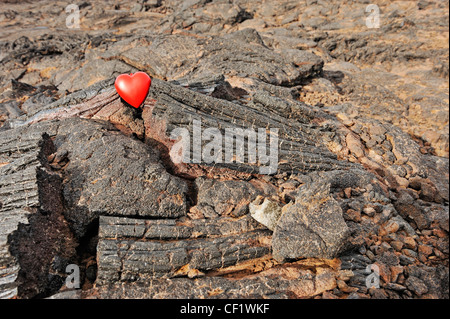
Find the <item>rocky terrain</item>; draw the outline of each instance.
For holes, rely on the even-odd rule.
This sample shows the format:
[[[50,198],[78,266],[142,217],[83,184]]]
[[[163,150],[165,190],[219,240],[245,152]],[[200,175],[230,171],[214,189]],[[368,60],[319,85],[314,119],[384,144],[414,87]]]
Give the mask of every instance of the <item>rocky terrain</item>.
[[[118,0],[77,2],[80,23],[77,28],[77,11],[66,10],[69,2],[0,0],[0,298],[184,298],[449,299],[449,131],[449,1],[389,1],[253,0]],[[207,162],[190,148],[189,162],[175,162],[171,155],[177,143],[170,133],[181,128],[195,136],[195,122],[224,134],[227,128],[267,132],[267,142],[257,146],[269,148],[269,129],[277,128],[277,165],[275,171],[263,171],[264,161],[252,161],[248,149],[238,161]],[[127,105],[118,95],[113,84],[119,73],[147,72],[153,79],[149,94],[140,110]],[[67,266],[74,264],[80,268],[80,290],[67,287]],[[379,8],[379,27],[372,28],[373,10]],[[224,138],[224,148],[234,143]]]

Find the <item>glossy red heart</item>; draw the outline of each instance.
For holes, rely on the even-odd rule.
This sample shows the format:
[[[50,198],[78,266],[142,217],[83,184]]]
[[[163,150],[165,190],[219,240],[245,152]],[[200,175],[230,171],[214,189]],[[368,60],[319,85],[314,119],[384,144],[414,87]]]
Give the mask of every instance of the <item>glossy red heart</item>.
[[[144,72],[137,72],[134,74],[122,74],[117,77],[115,81],[115,87],[120,97],[133,107],[138,108],[145,100],[148,94],[149,89],[151,84],[151,78]]]

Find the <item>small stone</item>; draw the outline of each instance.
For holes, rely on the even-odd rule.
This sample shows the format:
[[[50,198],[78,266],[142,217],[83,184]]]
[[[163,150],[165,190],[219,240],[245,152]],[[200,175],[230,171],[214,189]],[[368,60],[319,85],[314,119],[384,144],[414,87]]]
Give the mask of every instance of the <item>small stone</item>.
[[[354,123],[355,122],[346,115],[347,114],[342,113],[338,113],[336,116],[338,120],[339,120],[346,126],[352,126]]]
[[[400,255],[399,257],[400,261],[400,264],[405,266],[408,265],[413,264],[415,261],[415,259],[410,257],[408,257],[404,255]]]
[[[447,214],[446,218],[443,218],[443,219],[439,221],[439,226],[448,233],[449,231],[449,225],[450,225],[449,221],[449,217]]]
[[[190,218],[194,220],[199,219],[204,219],[204,215],[202,213],[198,208],[197,206],[192,206],[187,214]]]
[[[430,225],[430,222],[426,215],[423,211],[423,209],[417,202],[411,194],[414,194],[405,190],[401,190],[398,198],[395,204],[395,208],[402,217],[405,218],[407,217],[414,220],[414,222],[420,230],[428,229]]]
[[[384,286],[387,289],[393,290],[397,291],[402,292],[406,290],[406,287],[402,285],[394,283],[389,283]]]
[[[351,198],[351,187],[346,188],[344,189],[344,193],[346,198]]]
[[[340,291],[347,293],[351,293],[359,290],[355,287],[350,287],[344,282],[346,281],[341,280],[337,280],[336,283]]]
[[[68,150],[60,150],[62,151],[57,151],[54,155],[54,161],[59,163],[63,162],[68,159],[67,158],[69,154]]]
[[[408,187],[409,183],[408,179],[398,176],[399,175],[394,175],[395,180],[400,187],[404,187],[404,188]]]
[[[374,223],[377,224],[381,224],[383,222],[382,219],[382,215],[380,214],[376,214],[373,219]]]
[[[435,256],[439,258],[442,258],[442,260],[445,256],[439,249],[435,248],[433,251]]]
[[[407,171],[406,170],[403,166],[394,164],[389,167],[388,168],[389,172],[390,172],[394,175],[403,178],[407,175]],[[408,184],[409,186],[409,183]]]
[[[350,220],[356,222],[361,222],[361,214],[359,212],[352,209],[348,209],[344,215],[344,217],[346,220]]]
[[[372,261],[375,259],[375,256],[373,252],[369,250],[367,250],[365,255]]]
[[[384,240],[385,240],[390,243],[392,241],[397,241],[398,239],[398,238],[397,234],[391,234],[387,235],[385,238],[384,236]]]
[[[341,298],[344,294],[342,291],[340,291],[337,287],[333,289],[332,292],[333,294]]]
[[[419,177],[413,177],[415,178],[411,178],[410,181],[409,187],[417,191],[420,191],[422,184],[422,179]]]
[[[364,245],[364,243],[362,243],[362,247],[361,245],[359,249],[360,254],[364,255],[366,253],[367,249]]]
[[[187,274],[188,278],[192,279],[195,278],[204,277],[205,275],[204,273],[196,269],[190,269]]]
[[[420,279],[414,276],[409,276],[405,283],[407,288],[419,296],[419,297],[428,292],[428,289],[424,282]]]
[[[348,281],[351,277],[355,276],[354,275],[353,271],[349,270],[339,270],[338,275],[336,278],[339,280],[344,281]]]
[[[405,281],[405,276],[404,274],[400,274],[397,279],[397,284],[404,285]]]
[[[50,163],[53,161],[56,155],[56,153],[53,153],[47,157],[47,161]]]
[[[391,220],[385,227],[385,231],[386,230],[388,234],[393,233],[395,233],[399,230],[400,226],[396,221]]]
[[[419,10],[423,10],[425,9],[432,4],[432,2],[426,1],[420,0],[422,1],[417,2],[417,5]],[[429,132],[428,130],[424,135]]]
[[[366,141],[365,142],[367,148],[374,148],[372,147],[376,146],[377,143],[375,139],[371,138]]]
[[[411,249],[416,249],[417,245],[415,240],[413,239],[415,238],[409,237],[404,237],[403,242],[404,243],[406,248]]]
[[[385,207],[380,214],[377,214],[374,218],[374,222],[378,224],[381,224],[387,221],[393,216],[394,212],[394,208],[390,206],[386,207]]]
[[[392,249],[391,245],[389,243],[385,242],[384,241],[381,245],[382,249],[386,251],[388,251]]]
[[[398,265],[400,261],[398,257],[395,253],[390,251],[387,251],[382,254],[383,255],[377,256],[377,262],[383,263],[384,264],[388,266],[396,266]]]
[[[205,205],[199,204],[201,205],[197,205],[204,216],[205,218],[210,219],[216,218],[220,216],[214,211],[214,210],[211,206],[207,205]]]
[[[403,292],[403,296],[405,296],[402,298],[408,299],[412,299],[413,295],[413,293],[408,290],[406,290]]]
[[[364,150],[363,152],[361,141],[354,136],[354,135],[350,133],[346,137],[346,142],[347,146],[351,153],[353,153],[357,158],[365,156],[364,155]]]
[[[142,1],[144,2],[146,7],[151,8],[155,8],[161,6],[161,0],[145,0],[147,1]]]
[[[369,299],[369,295],[368,297],[367,295],[362,293],[353,292],[346,298],[349,299]]]
[[[140,12],[143,8],[142,4],[137,3],[131,8],[131,12]]]
[[[400,274],[402,274],[404,270],[404,267],[402,266],[392,266],[390,267],[391,275],[391,280],[392,282],[396,282]]]
[[[427,245],[419,245],[418,250],[418,252],[424,254],[426,256],[428,256],[432,254],[433,252],[433,248],[431,246]]]
[[[403,243],[400,241],[394,241],[390,242],[390,245],[397,251],[401,251],[403,247]]]
[[[429,260],[428,256],[424,255],[423,253],[419,253],[418,256],[419,261],[423,263],[427,263],[428,259]],[[430,257],[430,258],[431,259],[433,256]]]
[[[356,200],[351,200],[353,201],[348,202],[348,207],[360,213],[362,211],[363,205],[360,201]],[[351,195],[354,196],[359,196],[358,189],[355,189],[351,188]]]
[[[387,299],[389,298],[387,293],[383,290],[385,289],[370,288],[372,289],[369,289],[369,293],[373,299]]]
[[[448,237],[446,238],[439,238],[435,246],[441,251],[446,254],[449,254],[449,244]]]
[[[375,208],[374,208],[370,206],[366,207],[363,208],[363,213],[370,217],[373,217],[374,216],[376,212]]]
[[[322,295],[322,299],[338,299],[340,298],[332,293],[328,292],[324,292]]]
[[[57,163],[52,163],[48,165],[50,165],[50,167],[51,167],[55,170],[60,170],[61,168],[61,166]]]
[[[265,28],[266,26],[266,24],[264,20],[260,19],[249,19],[242,22],[242,23],[238,25],[238,29],[241,30],[243,30],[248,28],[257,30],[261,30]]]
[[[386,283],[391,282],[391,273],[390,269],[386,264],[378,262],[374,263],[378,266],[379,270],[379,274],[381,279]]]
[[[341,280],[337,280],[336,282],[339,289],[344,292],[349,292],[348,289],[349,288],[347,284],[346,285],[345,281]]]
[[[370,245],[370,250],[375,254],[377,255],[383,252],[383,249],[379,246],[381,245],[372,245],[371,247]]]
[[[438,190],[433,186],[427,183],[422,183],[421,187],[420,198],[426,201],[431,201],[435,202],[440,203],[443,201],[442,197],[440,196]]]
[[[293,180],[289,180],[289,181],[283,183],[279,186],[285,189],[296,189],[299,185],[300,183],[297,181]]]
[[[258,205],[253,202],[249,204],[249,210],[252,217],[257,221],[265,226],[269,229],[273,231],[275,228],[280,217],[282,213],[282,209],[277,203],[265,198],[262,204]],[[258,201],[259,203],[259,198]]]
[[[369,131],[370,135],[384,135],[386,133],[386,129],[381,125],[378,125],[374,124],[369,126]]]
[[[433,235],[438,237],[440,238],[444,238],[448,237],[448,233],[447,233],[444,231],[440,229],[433,229]]]
[[[402,253],[405,255],[409,257],[416,258],[417,258],[417,253],[415,251],[408,249],[404,249],[403,248]]]

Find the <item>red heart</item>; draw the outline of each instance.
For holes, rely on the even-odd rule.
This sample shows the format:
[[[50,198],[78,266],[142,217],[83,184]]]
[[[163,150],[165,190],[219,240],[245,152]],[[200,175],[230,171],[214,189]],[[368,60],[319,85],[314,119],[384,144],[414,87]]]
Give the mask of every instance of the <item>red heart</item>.
[[[117,77],[115,81],[115,87],[120,97],[133,107],[138,108],[145,100],[148,94],[149,89],[151,84],[151,79],[146,73],[142,72],[137,72],[134,74],[122,74]]]

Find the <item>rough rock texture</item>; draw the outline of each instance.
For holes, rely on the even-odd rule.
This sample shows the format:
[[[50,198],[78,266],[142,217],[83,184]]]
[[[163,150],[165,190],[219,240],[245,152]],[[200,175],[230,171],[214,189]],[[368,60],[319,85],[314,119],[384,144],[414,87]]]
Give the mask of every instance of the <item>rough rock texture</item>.
[[[291,203],[283,207],[282,214],[274,230],[272,242],[274,258],[280,261],[302,258],[315,257],[326,258],[331,259],[337,256],[341,250],[349,234],[349,230],[343,218],[341,209],[338,203],[330,196],[330,184],[322,184],[313,186],[305,185],[306,191],[301,190],[295,199],[295,203]]]
[[[99,283],[106,282],[145,280],[149,278],[185,276],[193,277],[198,276],[206,271],[222,268],[244,261],[264,256],[270,252],[270,233],[247,216],[237,220],[222,217],[218,220],[198,220],[185,222],[165,219],[146,220],[102,217],[100,221],[98,253],[98,263],[99,271],[97,279]]]
[[[61,178],[50,168],[47,157],[56,149],[49,136],[38,129],[29,129],[20,131],[0,133],[0,222],[0,244],[1,250],[0,279],[0,297],[5,298],[11,298],[19,295],[23,297],[44,296],[55,292],[62,286],[65,276],[65,266],[71,262],[76,262],[76,254],[75,249],[77,245],[62,214],[64,209]]]
[[[187,186],[184,181],[167,173],[158,160],[158,155],[143,143],[125,136],[110,124],[79,120],[60,121],[58,133],[54,143],[59,146],[55,156],[67,156],[68,163],[64,168],[65,181],[63,192],[69,209],[65,214],[68,221],[73,225],[75,233],[79,236],[83,236],[87,225],[100,215],[110,215],[171,218],[185,215],[187,206],[186,200]]]
[[[262,298],[448,298],[449,165],[448,100],[448,2],[436,1],[403,2],[371,1],[380,11],[380,28],[370,28],[371,12],[366,11],[369,2],[232,0],[95,1],[79,3],[80,29],[70,28],[70,13],[65,11],[66,1],[8,1],[1,6],[0,21],[0,298]],[[119,98],[112,85],[117,74],[146,71],[153,80],[149,95],[140,110],[129,107]],[[236,146],[230,162],[222,152],[211,162],[199,150],[212,145],[209,127],[222,136],[222,150]],[[257,147],[269,149],[271,135],[278,152],[253,160],[248,144],[252,134],[261,129],[266,140]],[[178,141],[172,134],[177,128],[192,140],[203,132],[201,144],[192,144],[184,162],[176,161]],[[269,223],[252,217],[255,206],[264,202],[276,205],[283,212]],[[81,290],[69,291],[64,284],[66,265],[73,263],[81,267]],[[379,276],[379,288],[368,287],[366,279]],[[226,139],[226,129],[233,129],[235,139]]]
[[[324,147],[324,142],[332,139],[331,132],[323,132],[321,127],[328,115],[318,110],[312,110],[307,106],[295,101],[284,101],[265,92],[256,92],[248,102],[232,102],[213,97],[155,80],[150,96],[156,100],[154,107],[143,111],[143,119],[149,123],[146,136],[170,147],[169,137],[174,128],[186,128],[194,139],[193,124],[194,120],[201,122],[202,128],[218,128],[223,136],[223,153],[234,142],[227,140],[224,132],[225,128],[248,130],[255,132],[260,128],[278,128],[278,138],[280,147],[277,170],[294,173],[315,170],[328,170],[340,168],[351,167],[351,164],[337,160],[337,156]],[[221,166],[249,173],[276,173],[271,171],[262,171],[261,166],[267,167],[270,163],[264,162],[252,164],[248,157],[248,148],[245,147],[242,159],[229,164],[223,154],[223,163],[214,162],[215,166]],[[267,153],[270,157],[269,146],[270,134],[266,134]],[[245,132],[234,131],[236,136],[246,139]],[[193,146],[189,157],[194,163]],[[162,132],[154,133],[155,128],[162,129]],[[207,141],[202,139],[202,150]],[[187,168],[178,168],[181,172]],[[206,164],[202,157],[202,162]]]
[[[95,294],[100,298],[156,298],[160,299],[167,298],[175,299],[180,298],[273,298],[277,299],[296,298],[305,298],[314,296],[336,287],[336,277],[339,273],[329,264],[318,261],[304,264],[300,262],[277,266],[261,272],[257,275],[248,275],[238,280],[224,276],[207,277],[190,279],[189,278],[159,279],[148,280],[145,284],[138,282],[129,284],[119,283],[102,285],[96,289]],[[308,269],[309,265],[315,267],[315,272]],[[149,285],[152,289],[148,289]]]

